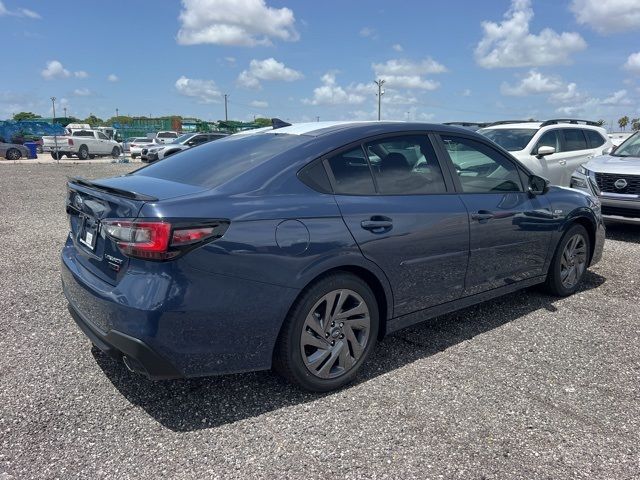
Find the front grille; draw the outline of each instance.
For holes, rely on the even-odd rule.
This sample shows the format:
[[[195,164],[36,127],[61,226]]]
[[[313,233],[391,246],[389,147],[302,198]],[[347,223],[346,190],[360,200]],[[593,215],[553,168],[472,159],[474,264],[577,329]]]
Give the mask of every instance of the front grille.
[[[148,153],[148,149],[144,148],[146,149],[142,149],[141,152],[141,154],[146,154]]]
[[[605,173],[596,173],[595,174],[596,181],[599,188],[602,192],[625,194],[633,194],[640,195],[640,175],[613,174]],[[626,187],[621,189],[617,188],[614,183],[623,178],[627,183]]]
[[[602,215],[612,215],[621,217],[634,218],[640,218],[640,208],[635,209],[620,207],[604,206],[604,204],[601,208]]]

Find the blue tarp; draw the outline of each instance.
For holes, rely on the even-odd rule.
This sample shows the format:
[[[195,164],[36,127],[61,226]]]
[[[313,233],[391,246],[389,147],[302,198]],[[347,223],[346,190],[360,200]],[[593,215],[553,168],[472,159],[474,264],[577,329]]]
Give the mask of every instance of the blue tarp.
[[[24,141],[40,139],[42,136],[55,135],[65,135],[65,128],[58,124],[54,124],[44,121],[0,121],[0,140],[10,143],[24,143]]]

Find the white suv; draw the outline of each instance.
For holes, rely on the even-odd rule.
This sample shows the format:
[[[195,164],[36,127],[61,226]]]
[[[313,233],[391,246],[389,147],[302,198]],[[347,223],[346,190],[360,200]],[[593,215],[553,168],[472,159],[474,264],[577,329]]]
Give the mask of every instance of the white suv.
[[[594,157],[610,151],[612,144],[605,129],[591,121],[571,119],[554,119],[543,122],[525,121],[504,121],[494,123],[477,131],[505,149],[535,173],[549,179],[553,185],[569,186],[572,173],[582,164]]]

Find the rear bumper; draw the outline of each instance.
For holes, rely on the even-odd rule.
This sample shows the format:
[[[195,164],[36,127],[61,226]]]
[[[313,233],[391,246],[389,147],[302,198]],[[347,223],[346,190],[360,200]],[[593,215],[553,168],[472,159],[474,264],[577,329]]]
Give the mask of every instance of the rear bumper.
[[[115,330],[111,330],[105,334],[82,317],[80,313],[69,303],[68,308],[72,317],[80,329],[91,341],[99,349],[113,358],[119,361],[126,357],[128,367],[137,372],[143,374],[151,379],[169,379],[180,378],[184,376],[178,369],[140,340]]]

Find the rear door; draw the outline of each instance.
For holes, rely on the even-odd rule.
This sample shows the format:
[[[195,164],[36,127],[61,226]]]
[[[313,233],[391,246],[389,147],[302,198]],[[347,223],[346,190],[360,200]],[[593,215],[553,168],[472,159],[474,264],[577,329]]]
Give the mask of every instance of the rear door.
[[[566,181],[560,185],[569,186],[571,174],[581,165],[589,160],[593,156],[593,152],[588,143],[583,129],[579,128],[561,128],[560,132],[564,140],[562,152],[562,156],[564,161],[565,175]]]
[[[553,231],[557,229],[550,205],[544,195],[532,197],[524,190],[523,173],[513,160],[486,143],[462,135],[440,134],[440,147],[450,160],[450,167],[454,173],[454,181],[469,214],[470,230],[470,258],[465,283],[465,294],[470,295],[534,277],[542,275]]]
[[[454,191],[451,177],[443,172],[427,132],[387,136],[354,145],[324,160],[343,218],[365,257],[377,264],[389,278],[394,296],[394,315],[399,316],[456,299],[462,295],[469,251],[469,227],[467,211],[459,197]]]

